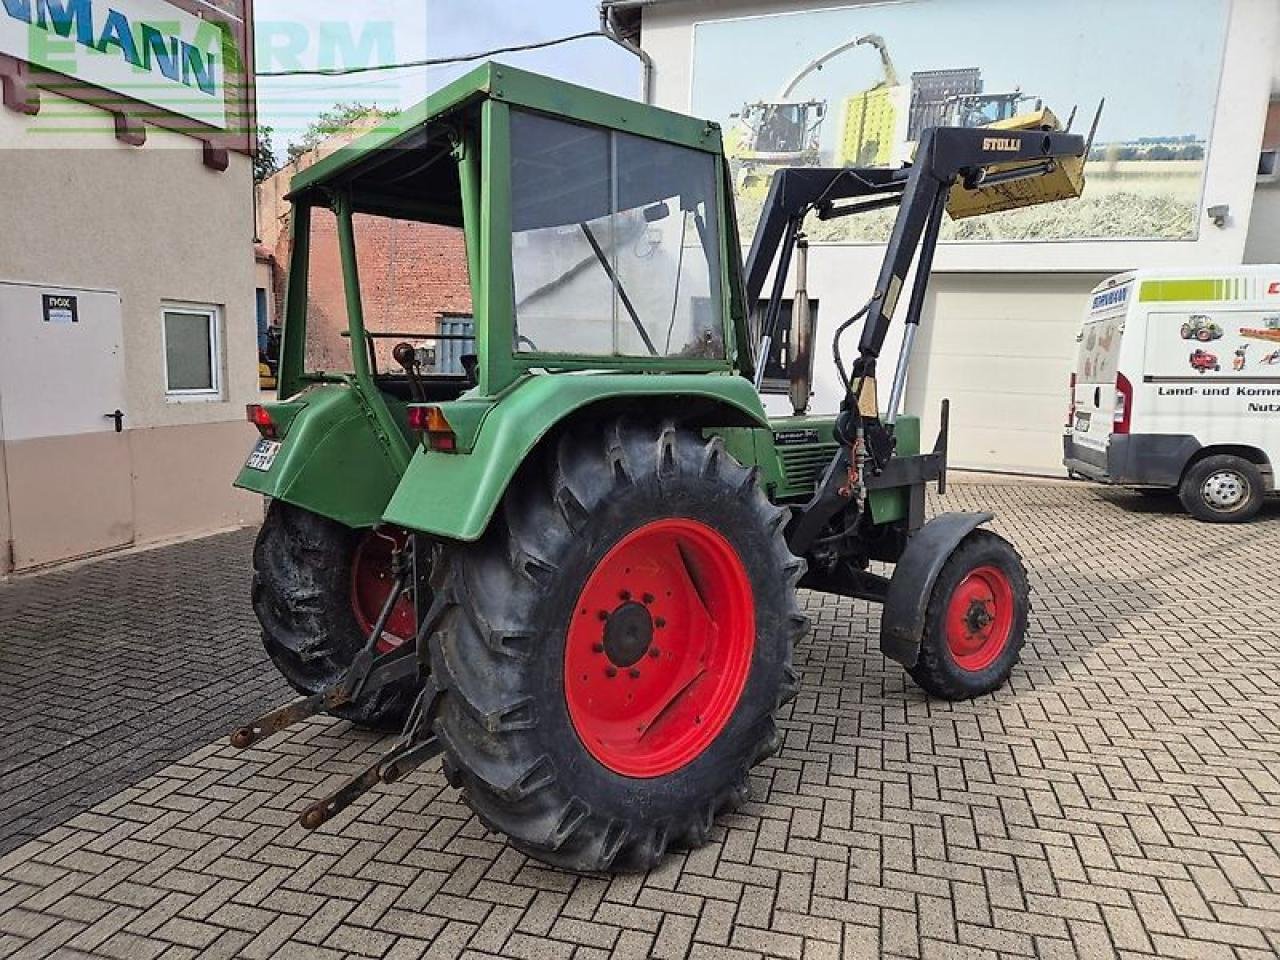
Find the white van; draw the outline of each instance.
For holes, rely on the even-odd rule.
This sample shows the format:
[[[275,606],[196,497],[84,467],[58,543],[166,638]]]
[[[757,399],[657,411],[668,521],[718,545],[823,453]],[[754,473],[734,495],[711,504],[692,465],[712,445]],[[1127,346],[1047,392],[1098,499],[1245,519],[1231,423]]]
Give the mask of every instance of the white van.
[[[1276,465],[1280,463],[1280,265],[1260,265],[1192,272],[1141,270],[1119,275],[1094,288],[1080,334],[1069,419],[1064,440],[1064,462],[1071,476],[1150,489],[1176,489],[1183,505],[1195,517],[1210,522],[1242,522],[1258,514],[1264,494],[1276,491]]]

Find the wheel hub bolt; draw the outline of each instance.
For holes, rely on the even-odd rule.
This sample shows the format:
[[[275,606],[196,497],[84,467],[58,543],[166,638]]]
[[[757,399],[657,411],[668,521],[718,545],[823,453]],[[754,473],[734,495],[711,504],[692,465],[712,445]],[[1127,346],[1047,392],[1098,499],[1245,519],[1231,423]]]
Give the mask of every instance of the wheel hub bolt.
[[[611,679],[617,676],[617,670],[614,666],[610,666],[605,669],[605,676]]]
[[[646,604],[646,605],[654,603],[654,595],[650,593],[644,593],[642,596],[642,602]]]
[[[593,652],[598,654],[604,652],[604,645],[601,643],[596,643],[592,645]]]
[[[608,620],[609,616],[609,612],[603,609],[598,612],[597,616],[599,620],[603,622]]]
[[[656,659],[660,656],[660,652],[658,648],[652,646],[649,651],[649,656]]]
[[[630,591],[626,590],[622,590],[619,594],[620,599],[625,602],[631,600],[631,595]]]
[[[632,668],[629,672],[629,676],[633,679],[638,679],[641,675],[639,669]]]
[[[654,626],[657,628],[662,628],[666,626],[666,622],[665,618],[657,617],[654,621]]]

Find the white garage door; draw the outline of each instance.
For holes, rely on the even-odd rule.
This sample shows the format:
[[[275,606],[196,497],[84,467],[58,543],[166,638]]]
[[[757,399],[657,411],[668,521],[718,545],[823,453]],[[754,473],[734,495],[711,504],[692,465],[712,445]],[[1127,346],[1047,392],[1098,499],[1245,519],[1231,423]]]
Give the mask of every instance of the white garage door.
[[[951,465],[961,467],[1062,476],[1062,431],[1069,399],[1068,384],[1075,353],[1075,339],[1089,291],[1106,276],[1091,274],[1018,275],[953,274],[935,276],[911,367],[906,403],[907,411],[923,415],[925,444],[936,434],[941,399],[951,398]]]

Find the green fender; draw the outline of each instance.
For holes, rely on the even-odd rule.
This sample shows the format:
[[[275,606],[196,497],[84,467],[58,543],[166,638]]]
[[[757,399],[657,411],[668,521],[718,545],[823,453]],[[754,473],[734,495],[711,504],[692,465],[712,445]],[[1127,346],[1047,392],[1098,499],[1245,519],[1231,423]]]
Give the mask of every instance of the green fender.
[[[470,453],[447,453],[418,449],[383,515],[384,521],[447,539],[473,542],[483,534],[507,487],[522,463],[551,429],[575,413],[604,404],[611,410],[641,415],[666,410],[677,410],[686,421],[700,426],[767,426],[767,417],[751,382],[737,375],[596,373],[588,374],[541,374],[528,377],[511,388],[484,415]],[[447,417],[450,405],[442,405]]]
[[[268,472],[243,467],[234,484],[238,487],[288,502],[354,528],[369,527],[378,522],[401,477],[401,470],[353,389],[345,385],[333,384],[313,387],[287,402],[264,404],[284,427],[280,450]],[[400,456],[407,456],[407,441],[401,436],[393,439],[404,446]]]

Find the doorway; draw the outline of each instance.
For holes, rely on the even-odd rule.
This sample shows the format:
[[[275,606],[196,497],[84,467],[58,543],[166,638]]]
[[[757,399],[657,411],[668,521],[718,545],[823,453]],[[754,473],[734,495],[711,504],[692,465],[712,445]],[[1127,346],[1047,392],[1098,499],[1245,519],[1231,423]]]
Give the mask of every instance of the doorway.
[[[130,544],[135,538],[122,339],[122,308],[119,293],[0,282],[0,438],[8,518],[7,566],[19,571]]]

